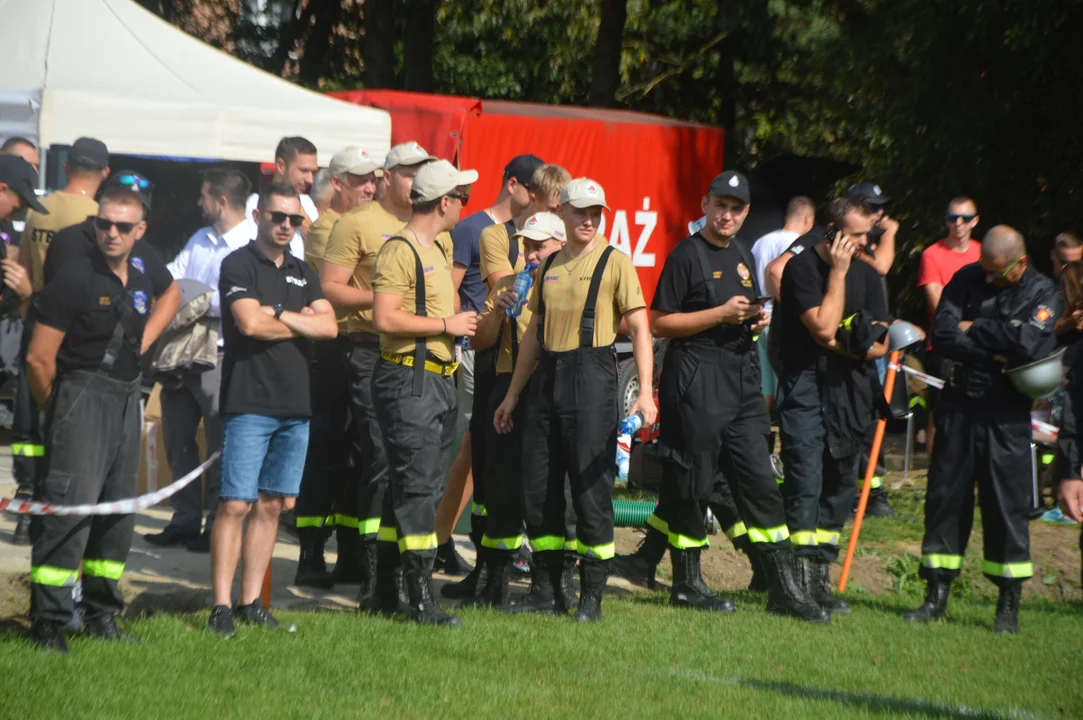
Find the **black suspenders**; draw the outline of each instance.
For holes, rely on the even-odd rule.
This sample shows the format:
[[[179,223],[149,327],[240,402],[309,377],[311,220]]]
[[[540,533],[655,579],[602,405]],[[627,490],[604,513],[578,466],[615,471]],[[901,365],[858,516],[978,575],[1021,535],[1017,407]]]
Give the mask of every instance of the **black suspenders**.
[[[610,256],[614,250],[613,246],[607,246],[603,251],[593,272],[581,319],[579,344],[579,348],[586,348],[593,347],[596,305],[602,278]],[[542,271],[540,278],[542,285],[538,287],[539,298],[537,331],[539,343],[544,347],[544,323],[545,319],[544,280],[556,256],[555,252],[548,257]]]
[[[509,219],[504,225],[507,232],[509,244],[508,259],[513,273],[519,256],[519,242],[514,236],[516,229],[513,221]]]
[[[110,299],[111,304],[117,317],[117,323],[98,370],[105,375],[110,374],[126,339],[126,334],[124,323],[135,309],[125,301],[129,298],[125,289]]]
[[[422,317],[427,317],[426,302],[426,287],[423,264],[418,251],[408,239],[397,235],[389,238],[387,242],[398,240],[406,243],[415,256],[415,315]],[[424,368],[427,351],[427,337],[416,337],[415,342],[413,376],[413,394],[416,398],[422,395],[424,379]],[[437,247],[443,252],[442,247],[436,242]]]

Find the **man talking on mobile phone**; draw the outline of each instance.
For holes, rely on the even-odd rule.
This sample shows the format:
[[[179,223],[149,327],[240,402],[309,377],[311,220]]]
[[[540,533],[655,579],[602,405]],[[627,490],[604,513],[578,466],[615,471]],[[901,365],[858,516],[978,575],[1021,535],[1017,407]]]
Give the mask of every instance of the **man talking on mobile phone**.
[[[873,360],[886,355],[888,311],[879,275],[869,263],[852,261],[864,249],[874,221],[868,207],[854,197],[834,200],[827,208],[827,228],[823,240],[789,260],[782,275],[779,309],[783,343],[778,405],[783,460],[787,473],[782,487],[786,505],[786,516],[801,584],[820,607],[834,614],[847,614],[851,608],[831,594],[829,567],[838,557],[839,536],[854,501],[856,460],[873,425],[875,413],[883,400]]]

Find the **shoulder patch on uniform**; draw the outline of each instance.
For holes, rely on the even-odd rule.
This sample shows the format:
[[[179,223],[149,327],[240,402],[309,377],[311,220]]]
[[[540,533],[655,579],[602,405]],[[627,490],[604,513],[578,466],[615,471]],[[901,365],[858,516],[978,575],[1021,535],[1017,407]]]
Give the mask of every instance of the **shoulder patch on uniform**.
[[[804,246],[797,246],[792,248],[791,247],[790,251],[794,256],[798,255],[805,249]]]
[[[144,262],[140,257],[131,257],[131,262],[132,266],[136,268],[140,272],[145,274],[145,269]]]
[[[244,292],[248,289],[241,287],[237,286],[233,286],[226,292],[227,297],[237,293]]]
[[[1032,324],[1040,328],[1044,329],[1046,325],[1052,316],[1052,311],[1047,305],[1040,305],[1036,310],[1031,320]]]
[[[141,314],[146,314],[147,310],[147,295],[142,290],[138,290],[133,293],[132,299],[134,307],[137,312]]]

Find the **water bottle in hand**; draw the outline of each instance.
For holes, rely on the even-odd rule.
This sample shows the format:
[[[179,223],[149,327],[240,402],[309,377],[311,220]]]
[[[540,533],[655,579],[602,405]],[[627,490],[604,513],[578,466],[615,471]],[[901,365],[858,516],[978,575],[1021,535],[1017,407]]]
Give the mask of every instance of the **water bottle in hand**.
[[[506,310],[506,315],[513,318],[518,318],[526,302],[533,280],[532,272],[539,266],[535,263],[528,265],[516,275],[513,290],[516,296],[516,300],[514,304]]]
[[[626,483],[628,481],[630,461],[630,450],[632,439],[631,434],[619,434],[617,440],[616,463],[616,482]]]
[[[645,419],[642,412],[637,412],[633,415],[625,418],[621,420],[618,430],[618,435],[632,435],[643,427]]]

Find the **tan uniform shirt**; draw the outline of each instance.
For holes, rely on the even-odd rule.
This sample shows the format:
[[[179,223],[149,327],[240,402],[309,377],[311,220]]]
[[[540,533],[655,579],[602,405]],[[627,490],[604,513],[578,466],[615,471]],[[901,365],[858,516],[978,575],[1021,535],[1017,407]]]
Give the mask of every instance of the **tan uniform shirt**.
[[[539,293],[544,292],[546,309],[544,321],[544,347],[550,351],[561,352],[578,349],[580,324],[593,272],[607,243],[599,236],[590,252],[570,260],[563,249],[556,253],[546,276],[535,281],[528,305],[532,314],[538,311]],[[594,347],[608,346],[615,341],[623,315],[632,310],[645,307],[641,286],[631,258],[620,251],[614,251],[610,256],[602,277],[595,310]]]
[[[487,227],[482,230],[479,241],[480,255],[480,273],[483,281],[486,281],[491,273],[500,271],[517,273],[525,267],[525,260],[522,241],[519,237],[515,239],[518,247],[518,259],[513,268],[509,263],[509,244],[510,240],[506,225],[501,222]]]
[[[25,229],[22,236],[24,244],[28,244],[31,267],[30,271],[33,290],[38,293],[44,286],[44,276],[43,271],[46,253],[53,236],[57,231],[86,220],[88,216],[98,214],[98,204],[93,198],[82,194],[57,191],[41,199],[42,205],[49,211],[49,215],[42,215],[33,210],[27,210]]]
[[[372,284],[375,292],[397,295],[403,297],[402,310],[410,314],[416,314],[416,257],[406,242],[394,241],[383,245],[376,258],[372,274]],[[407,241],[419,254],[424,274],[426,316],[436,318],[445,318],[453,315],[455,291],[451,275],[452,262],[449,254],[438,245],[428,248],[418,245],[411,236]],[[455,338],[447,333],[427,338],[427,349],[436,359],[446,362],[454,360]],[[415,337],[380,334],[381,351],[407,355],[414,353]],[[448,236],[443,242],[451,241]]]
[[[491,313],[498,312],[502,315],[500,342],[496,366],[497,374],[511,373],[514,368],[512,349],[512,338],[511,331],[513,322],[517,324],[516,331],[520,346],[533,314],[525,303],[517,321],[507,316],[503,310],[497,310],[494,305],[496,298],[505,292],[510,292],[513,288],[516,276],[512,275],[500,279],[488,296],[478,319],[479,321]]]
[[[328,207],[310,227],[304,243],[305,251],[305,260],[316,273],[320,273],[330,234],[334,226],[341,217],[340,213]],[[339,334],[343,335],[348,333],[347,316],[343,314],[336,314]]]

